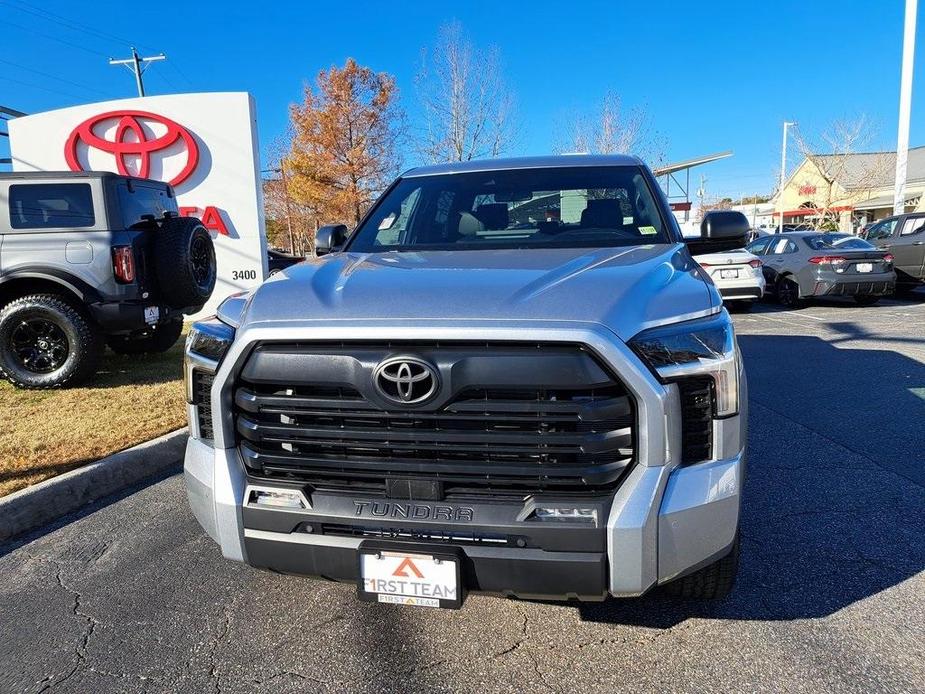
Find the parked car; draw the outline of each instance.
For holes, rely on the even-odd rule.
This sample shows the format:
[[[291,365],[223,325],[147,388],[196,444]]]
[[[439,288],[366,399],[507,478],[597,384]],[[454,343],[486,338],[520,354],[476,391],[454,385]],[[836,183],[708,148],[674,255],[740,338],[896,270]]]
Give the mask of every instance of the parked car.
[[[378,200],[348,239],[345,225],[324,226],[318,233],[316,257],[219,306],[216,318],[193,324],[186,363],[191,426],[184,474],[193,513],[226,557],[273,570],[353,582],[362,599],[406,605],[459,607],[467,591],[559,600],[641,595],[658,586],[689,598],[716,598],[731,590],[737,566],[739,513],[745,461],[747,402],[741,355],[719,293],[694,261],[654,175],[637,157],[589,155],[477,161],[423,167],[406,172]],[[739,212],[714,212],[704,218],[697,253],[741,247],[749,224]]]
[[[751,242],[745,249],[761,259],[768,288],[783,306],[796,307],[806,298],[825,296],[852,296],[857,303],[867,306],[876,303],[881,296],[892,294],[895,287],[896,275],[893,269],[893,256],[876,248],[866,241],[852,235],[826,232],[794,232],[764,237]]]
[[[291,266],[304,261],[304,257],[290,255],[283,252],[272,249],[268,249],[267,253],[268,259],[268,276],[272,276]]]
[[[731,302],[735,307],[746,310],[763,297],[766,283],[762,270],[761,260],[744,249],[700,255],[694,258],[711,278],[725,301]]]
[[[216,279],[216,260],[211,235],[197,218],[178,217],[177,202],[169,184],[107,173],[38,172],[0,174],[0,328],[0,376],[24,388],[53,388],[77,383],[92,374],[105,342],[115,351],[128,354],[164,351],[174,344],[182,332],[184,313],[198,312],[211,295]]]
[[[891,217],[867,226],[862,233],[864,238],[878,248],[889,252],[894,258],[894,266],[897,276],[897,292],[907,292],[913,290],[925,281],[925,213],[915,213]]]

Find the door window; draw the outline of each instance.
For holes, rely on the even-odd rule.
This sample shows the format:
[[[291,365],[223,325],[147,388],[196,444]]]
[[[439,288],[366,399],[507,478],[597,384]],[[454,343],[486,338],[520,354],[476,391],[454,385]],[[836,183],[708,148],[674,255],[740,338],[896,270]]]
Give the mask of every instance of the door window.
[[[898,219],[893,219],[889,219],[874,225],[867,231],[866,238],[872,241],[877,239],[888,238],[892,236]]]
[[[65,184],[14,184],[9,187],[9,204],[10,224],[13,229],[68,228],[79,227],[92,227],[95,223],[91,186],[87,183],[69,183]]]
[[[746,246],[746,250],[755,255],[764,255],[767,251],[768,246],[773,239],[765,237],[756,240]]]
[[[925,217],[910,217],[905,220],[901,232],[901,236],[911,235],[921,233],[925,228]]]
[[[791,252],[790,247],[792,245],[786,238],[776,239],[770,249],[770,254],[775,255]]]

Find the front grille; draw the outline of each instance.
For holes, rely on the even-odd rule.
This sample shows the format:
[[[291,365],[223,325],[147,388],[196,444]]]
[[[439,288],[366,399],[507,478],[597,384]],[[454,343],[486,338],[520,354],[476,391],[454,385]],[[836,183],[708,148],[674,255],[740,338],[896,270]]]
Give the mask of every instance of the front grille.
[[[257,349],[246,365],[234,391],[235,418],[240,450],[250,475],[301,480],[318,489],[385,494],[386,479],[405,478],[438,480],[444,498],[482,493],[487,489],[516,496],[538,490],[590,490],[615,485],[634,458],[635,422],[633,402],[623,385],[578,345],[436,344],[428,345],[269,345]],[[403,407],[383,402],[372,387],[372,375],[377,364],[391,355],[409,352],[433,364],[442,375],[443,393],[426,407]]]
[[[682,432],[682,463],[689,464],[711,459],[712,455],[713,407],[713,379],[709,377],[690,377],[681,379],[677,383],[680,392],[682,416],[681,428]]]
[[[214,439],[212,420],[211,393],[214,377],[212,373],[202,371],[194,368],[192,376],[193,381],[192,388],[192,395],[193,403],[196,407],[196,412],[200,438],[210,440]]]

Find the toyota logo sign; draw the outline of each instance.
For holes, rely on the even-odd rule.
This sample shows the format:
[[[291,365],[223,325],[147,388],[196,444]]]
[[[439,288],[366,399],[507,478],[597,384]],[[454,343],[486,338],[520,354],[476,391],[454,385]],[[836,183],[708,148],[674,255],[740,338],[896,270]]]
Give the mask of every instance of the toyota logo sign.
[[[433,397],[437,391],[439,383],[437,372],[430,364],[422,360],[411,357],[395,357],[387,360],[379,364],[374,373],[374,383],[380,394],[390,401],[405,405],[410,405],[423,403]]]
[[[162,152],[179,142],[185,150],[185,163],[180,172],[168,181],[174,187],[188,179],[195,169],[199,160],[199,151],[195,140],[187,129],[170,119],[150,112],[135,110],[125,110],[102,113],[85,120],[72,131],[65,145],[65,160],[72,171],[85,170],[77,156],[77,149],[79,144],[114,155],[118,172],[123,175],[135,175],[147,179],[150,174],[152,155]],[[114,122],[116,126],[111,140],[99,135],[99,125]],[[131,174],[126,165],[126,157],[137,158],[138,168],[136,174]],[[154,137],[149,136],[152,123],[167,131]]]

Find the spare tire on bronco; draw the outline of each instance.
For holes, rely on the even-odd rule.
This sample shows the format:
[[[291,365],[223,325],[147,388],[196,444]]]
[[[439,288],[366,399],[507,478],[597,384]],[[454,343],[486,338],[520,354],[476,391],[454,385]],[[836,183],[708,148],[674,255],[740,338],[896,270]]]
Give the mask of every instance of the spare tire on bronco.
[[[190,217],[168,217],[162,221],[154,245],[155,271],[162,296],[168,304],[175,308],[182,308],[202,306],[210,297],[215,285],[217,272],[215,251],[211,236],[200,220]]]

